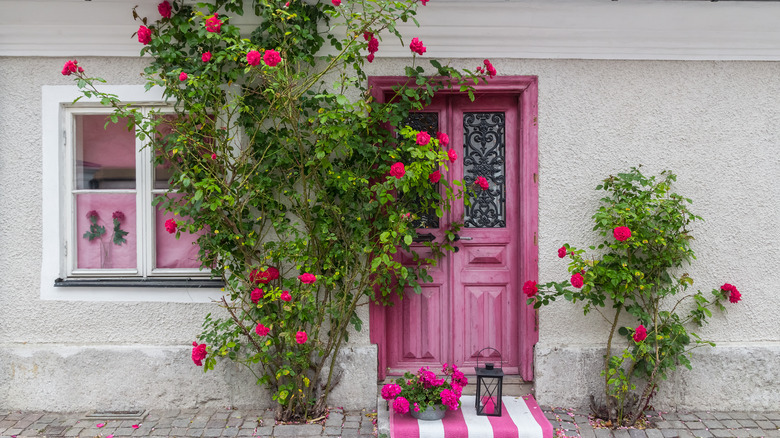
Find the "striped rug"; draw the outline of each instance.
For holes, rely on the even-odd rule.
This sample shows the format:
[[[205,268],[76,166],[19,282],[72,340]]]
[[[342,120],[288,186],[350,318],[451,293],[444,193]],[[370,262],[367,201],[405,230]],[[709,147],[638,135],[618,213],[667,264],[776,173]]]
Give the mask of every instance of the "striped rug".
[[[546,418],[533,397],[529,395],[521,397],[503,396],[503,413],[502,417],[484,416],[477,416],[475,409],[475,396],[465,396],[461,397],[461,408],[455,411],[448,410],[443,420],[428,421],[416,420],[409,414],[397,414],[390,408],[390,438],[552,438],[553,434],[552,426]]]

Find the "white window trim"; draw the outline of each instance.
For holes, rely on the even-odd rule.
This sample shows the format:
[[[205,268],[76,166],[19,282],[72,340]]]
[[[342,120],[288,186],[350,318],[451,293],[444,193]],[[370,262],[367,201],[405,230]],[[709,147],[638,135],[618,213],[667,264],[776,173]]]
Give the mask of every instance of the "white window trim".
[[[89,287],[54,287],[55,280],[63,277],[67,272],[64,242],[70,232],[70,220],[61,220],[72,216],[67,210],[61,182],[67,167],[63,165],[67,157],[66,150],[65,108],[72,106],[72,102],[82,94],[75,85],[61,86],[42,86],[42,241],[41,300],[90,301],[147,301],[170,302],[210,302],[221,297],[222,292],[215,288]],[[143,85],[101,86],[101,91],[117,95],[121,101],[138,105],[158,106],[165,103],[161,89],[156,87],[146,92]],[[82,98],[78,104],[99,104],[99,98]]]

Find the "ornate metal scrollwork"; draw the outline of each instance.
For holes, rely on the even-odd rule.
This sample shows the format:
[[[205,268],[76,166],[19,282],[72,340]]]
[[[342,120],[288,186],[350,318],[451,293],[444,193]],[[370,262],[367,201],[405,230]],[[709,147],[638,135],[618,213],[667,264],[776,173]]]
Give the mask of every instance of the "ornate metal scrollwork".
[[[505,116],[504,112],[495,112],[483,113],[469,112],[464,114],[463,120],[464,136],[464,180],[467,185],[473,184],[478,176],[485,177],[489,184],[489,189],[484,191],[478,186],[474,195],[470,199],[471,203],[465,209],[464,225],[468,228],[506,228],[506,180],[505,163],[506,157]]]

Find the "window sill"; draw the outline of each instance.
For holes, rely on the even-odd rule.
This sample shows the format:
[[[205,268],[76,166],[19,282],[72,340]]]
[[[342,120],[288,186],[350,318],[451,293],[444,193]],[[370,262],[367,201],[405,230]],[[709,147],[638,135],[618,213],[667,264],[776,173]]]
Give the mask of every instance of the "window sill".
[[[66,279],[58,278],[54,281],[54,287],[113,287],[120,288],[124,287],[139,288],[221,288],[226,285],[221,279],[197,278],[131,278],[70,278]]]

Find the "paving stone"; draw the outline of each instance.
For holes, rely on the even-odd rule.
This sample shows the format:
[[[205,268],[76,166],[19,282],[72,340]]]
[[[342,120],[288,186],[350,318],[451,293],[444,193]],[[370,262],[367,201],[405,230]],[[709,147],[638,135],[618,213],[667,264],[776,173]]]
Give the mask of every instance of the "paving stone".
[[[576,426],[574,423],[568,422],[561,422],[560,425],[560,429],[567,430],[576,430]]]
[[[221,428],[207,428],[203,430],[202,436],[205,437],[218,437],[222,435],[223,429]]]
[[[205,428],[210,429],[222,428],[226,427],[227,419],[212,419],[206,423]]]
[[[696,420],[698,421],[685,421],[684,423],[687,428],[692,430],[705,429],[705,426],[701,420]]]
[[[254,430],[254,428],[249,429],[245,428],[240,428],[239,431],[238,436],[244,437],[245,436],[257,436],[257,435]]]
[[[679,420],[684,421],[695,421],[699,419],[696,415],[690,414],[678,414],[678,416]]]
[[[569,437],[578,437],[580,436],[578,432],[576,431],[568,431],[568,430],[564,432],[564,436]]]
[[[746,420],[742,419],[744,420],[738,420],[738,423],[742,425],[743,427],[752,428],[757,428],[759,427],[757,423],[753,420]]]
[[[665,429],[660,429],[660,430],[665,438],[677,438],[679,435],[679,430],[677,429],[669,429],[663,428]]]
[[[66,426],[48,426],[44,431],[45,436],[46,435],[61,435],[69,428]]]
[[[730,430],[726,429],[712,429],[714,430],[710,430],[710,431],[714,436],[719,438],[732,437],[734,436],[732,432]]]
[[[65,436],[78,436],[81,432],[84,429],[80,427],[71,427],[62,435]],[[21,431],[14,433],[10,430],[7,430],[5,433],[12,435],[14,435],[20,433]]]
[[[613,430],[611,435],[615,438],[630,438],[630,436],[628,430],[623,429],[619,429],[617,430]]]
[[[343,428],[341,437],[344,438],[360,438],[360,435],[357,429],[344,429]]]
[[[690,431],[686,429],[680,429],[679,428],[678,433],[679,438],[695,438],[694,434]]]
[[[670,412],[663,414],[662,417],[667,420],[677,420],[679,419],[676,413],[672,412]]]
[[[703,411],[702,412],[698,412],[694,413],[698,418],[704,420],[715,419],[715,417],[711,412]]]
[[[596,434],[594,429],[588,425],[586,426],[581,426],[579,430],[581,438],[596,438]]]
[[[115,433],[115,435],[124,436],[131,436],[135,430],[131,428],[127,427],[122,427],[118,429],[117,429]]]
[[[628,431],[630,438],[647,438],[646,432],[644,430],[636,429],[628,429]]]
[[[274,436],[292,436],[313,435],[317,435],[321,434],[322,430],[322,426],[314,424],[308,424],[304,425],[290,425],[276,426],[274,429]]]
[[[743,429],[735,429],[731,431],[736,437],[748,437],[751,435],[750,434],[747,430]]]
[[[769,420],[774,421],[780,421],[780,411],[776,412],[773,412],[765,413],[765,417]]]
[[[0,421],[0,427],[5,428],[9,428],[18,422],[16,421],[18,420],[2,420],[4,421]]]
[[[706,430],[693,430],[695,431],[691,431],[694,435],[695,437],[700,438],[709,438],[713,437],[713,435],[710,431]]]
[[[730,417],[736,420],[740,420],[744,419],[745,420],[750,419],[750,418],[747,412],[732,412]]]
[[[686,427],[684,423],[682,421],[678,420],[672,420],[668,422],[671,426],[671,428],[678,429],[685,429]]]
[[[271,435],[273,430],[273,426],[268,425],[270,426],[261,426],[257,427],[257,435],[260,436]]]
[[[176,419],[172,421],[171,425],[174,427],[182,428],[186,428],[190,426],[191,421],[187,419]]]
[[[203,433],[203,429],[199,429],[201,428],[197,429],[188,429],[186,435],[186,436],[191,437],[201,437]]]
[[[602,428],[596,428],[598,429],[594,429],[595,434],[597,438],[611,438],[612,434],[610,429]]]
[[[545,417],[549,420],[555,420],[557,419],[557,415],[555,413],[551,412],[544,412]]]
[[[748,416],[751,420],[766,420],[766,416],[761,413],[751,412],[750,413],[749,411]]]
[[[342,428],[339,426],[328,426],[326,425],[323,432],[326,435],[340,435]]]
[[[225,420],[230,417],[230,412],[216,412],[211,416],[211,420],[212,419],[220,420],[219,419]]]
[[[221,436],[226,437],[233,437],[238,436],[239,430],[241,429],[235,428],[228,428],[223,431]]]
[[[732,429],[738,429],[742,427],[740,423],[738,421],[731,419],[733,420],[722,420],[722,424],[727,428]]]
[[[764,433],[767,438],[780,438],[780,429],[776,429],[772,430],[763,430]]]
[[[748,432],[750,437],[765,437],[767,433],[763,430],[758,428],[754,428],[752,429],[747,429]]]
[[[181,436],[186,435],[187,429],[188,428],[180,427],[173,427],[170,434],[173,436]]]
[[[24,436],[22,437],[33,436],[38,436],[38,430],[32,429],[28,429],[23,431],[17,436]]]
[[[226,427],[231,428],[240,428],[243,424],[245,420],[242,418],[229,418],[226,423]]]
[[[767,430],[775,429],[777,428],[773,422],[766,420],[760,420],[755,423],[762,429],[769,429]]]
[[[704,420],[702,421],[706,428],[713,429],[721,429],[725,428],[725,426],[721,421],[714,419],[710,419],[712,420]]]
[[[725,412],[712,412],[712,415],[718,420],[728,420],[733,419],[730,414],[731,413]]]
[[[658,429],[646,429],[645,432],[648,438],[664,438],[664,436],[662,432]]]

